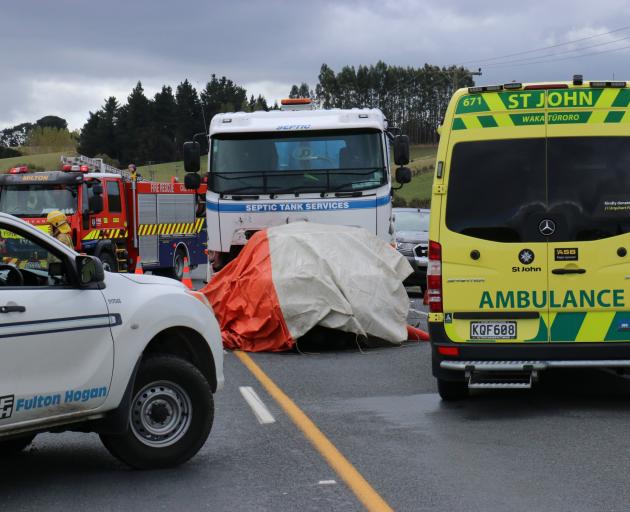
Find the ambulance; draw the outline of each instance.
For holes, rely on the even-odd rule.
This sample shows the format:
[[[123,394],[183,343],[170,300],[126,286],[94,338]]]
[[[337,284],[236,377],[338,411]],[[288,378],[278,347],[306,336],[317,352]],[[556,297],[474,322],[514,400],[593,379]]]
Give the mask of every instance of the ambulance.
[[[543,83],[510,83],[457,90],[450,102],[443,123],[432,192],[428,276],[429,328],[432,346],[432,367],[443,400],[462,399],[474,388],[530,388],[543,370],[559,368],[608,368],[620,370],[630,367],[630,148],[630,88],[626,81],[585,81],[577,74],[571,82]]]

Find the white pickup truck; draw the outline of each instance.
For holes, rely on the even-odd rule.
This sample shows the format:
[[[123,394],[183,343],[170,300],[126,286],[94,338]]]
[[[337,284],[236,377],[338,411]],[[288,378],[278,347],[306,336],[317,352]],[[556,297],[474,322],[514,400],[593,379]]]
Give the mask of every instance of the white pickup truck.
[[[209,304],[202,294],[190,291],[177,281],[153,276],[104,272],[99,260],[91,256],[79,255],[56,240],[17,218],[0,212],[0,455],[22,450],[30,444],[37,433],[69,430],[99,433],[104,444],[113,455],[134,468],[156,468],[181,464],[196,454],[208,437],[214,418],[213,394],[223,385],[223,354],[220,331]]]

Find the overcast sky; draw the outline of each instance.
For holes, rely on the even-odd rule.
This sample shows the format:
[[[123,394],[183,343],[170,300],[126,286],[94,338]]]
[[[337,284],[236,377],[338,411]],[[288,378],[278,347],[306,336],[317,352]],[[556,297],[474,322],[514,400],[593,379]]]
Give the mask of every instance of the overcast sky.
[[[271,102],[287,95],[291,84],[305,81],[314,88],[321,63],[325,62],[337,71],[344,65],[374,64],[380,59],[391,64],[410,66],[463,64],[484,70],[477,83],[568,79],[575,73],[582,73],[588,79],[616,78],[630,79],[630,27],[605,36],[590,37],[630,26],[630,14],[626,0],[525,1],[447,0],[432,1],[408,0],[227,1],[191,0],[184,2],[136,0],[97,2],[81,0],[24,0],[0,3],[0,67],[0,128],[52,114],[66,118],[73,129],[82,127],[89,112],[100,108],[105,98],[114,94],[122,103],[139,79],[151,96],[165,83],[174,87],[186,77],[200,90],[212,73],[229,77],[252,93],[265,95]],[[589,39],[569,45],[497,60],[487,60],[580,39]],[[581,53],[595,54],[576,58]]]

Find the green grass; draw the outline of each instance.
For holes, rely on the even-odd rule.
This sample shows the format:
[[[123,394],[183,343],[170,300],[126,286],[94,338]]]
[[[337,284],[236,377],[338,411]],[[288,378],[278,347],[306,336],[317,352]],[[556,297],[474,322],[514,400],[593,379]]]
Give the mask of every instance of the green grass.
[[[11,168],[21,164],[25,164],[37,168],[35,169],[52,170],[58,170],[60,167],[60,158],[63,153],[49,153],[33,155],[24,155],[16,157],[0,159],[0,172],[6,172]]]
[[[170,181],[172,176],[176,176],[182,183],[185,174],[183,161],[176,161],[174,162],[141,166],[137,168],[144,178],[156,181]],[[204,172],[207,168],[207,155],[201,156],[201,171]]]
[[[404,200],[406,204],[411,204],[413,200],[413,206],[428,206],[430,201],[434,167],[437,150],[437,146],[416,145],[410,148],[410,162],[408,166],[412,171],[413,175],[411,182],[405,185],[399,190],[395,191],[395,203],[397,198]],[[396,168],[392,162],[392,169]]]

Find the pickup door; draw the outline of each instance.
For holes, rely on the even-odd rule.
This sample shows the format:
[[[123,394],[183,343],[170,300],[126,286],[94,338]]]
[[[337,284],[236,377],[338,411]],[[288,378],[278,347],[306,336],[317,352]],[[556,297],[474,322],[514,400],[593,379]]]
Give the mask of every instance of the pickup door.
[[[102,292],[97,289],[80,289],[72,283],[70,258],[47,243],[47,239],[33,236],[16,225],[0,222],[0,431],[6,426],[29,421],[45,421],[57,416],[65,416],[95,409],[105,401],[109,389],[113,367],[113,343],[110,326],[118,322],[118,318],[110,315]]]

